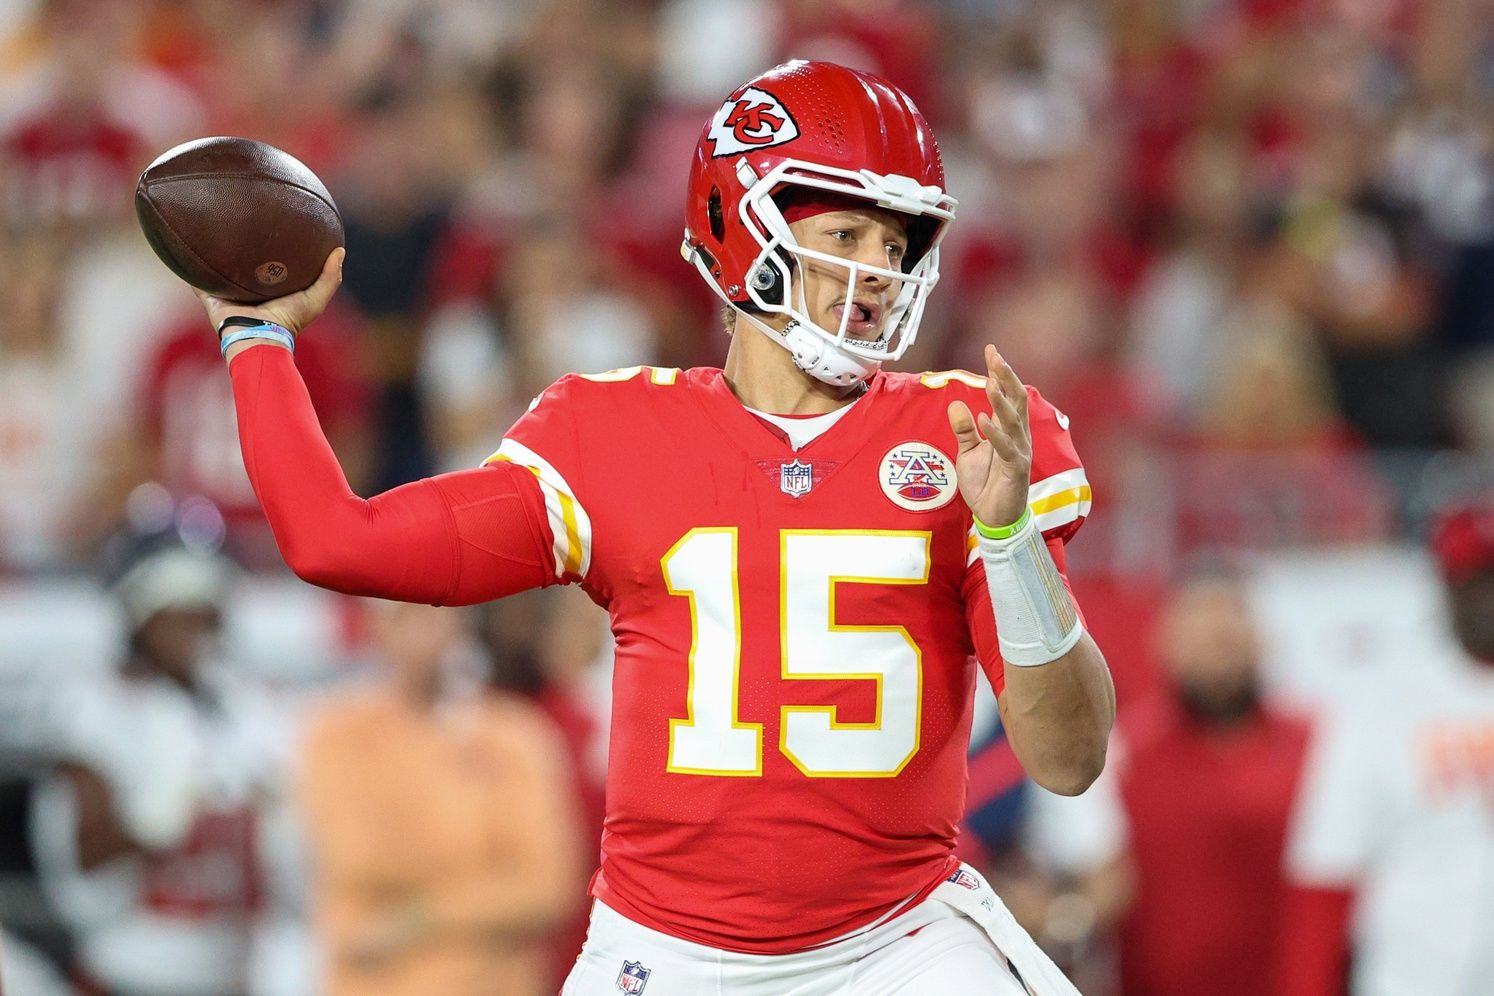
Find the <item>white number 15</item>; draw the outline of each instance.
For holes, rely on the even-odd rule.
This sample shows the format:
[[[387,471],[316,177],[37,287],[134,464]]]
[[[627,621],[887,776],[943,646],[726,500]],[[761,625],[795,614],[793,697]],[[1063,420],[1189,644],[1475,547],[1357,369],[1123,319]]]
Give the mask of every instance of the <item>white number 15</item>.
[[[841,723],[832,705],[782,705],[779,749],[803,774],[813,777],[889,777],[897,775],[918,751],[921,723],[922,653],[902,625],[847,625],[836,622],[836,592],[844,584],[928,584],[932,535],[928,531],[782,530],[778,580],[782,679],[866,680],[876,682],[876,711],[872,723]],[[762,723],[741,723],[738,705],[742,635],[736,527],[691,529],[660,561],[670,594],[689,598],[692,626],[686,718],[670,720],[669,771],[684,774],[750,776],[762,774]],[[751,626],[769,625],[767,620],[749,620]]]

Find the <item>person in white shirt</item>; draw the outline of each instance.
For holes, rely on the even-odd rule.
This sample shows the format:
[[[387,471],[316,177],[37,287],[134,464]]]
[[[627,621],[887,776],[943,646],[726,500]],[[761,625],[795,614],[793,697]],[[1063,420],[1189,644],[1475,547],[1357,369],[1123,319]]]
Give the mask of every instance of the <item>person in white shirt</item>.
[[[1319,996],[1342,991],[1347,977],[1354,996],[1494,996],[1494,492],[1441,513],[1433,529],[1432,548],[1447,584],[1455,646],[1427,650],[1448,657],[1448,667],[1422,670],[1426,677],[1389,687],[1367,687],[1327,715],[1312,751],[1288,849],[1287,868],[1295,887],[1277,971],[1278,996]]]
[[[267,862],[275,815],[288,801],[284,774],[291,737],[284,714],[267,695],[217,660],[216,642],[234,568],[225,558],[173,536],[136,554],[113,586],[129,632],[128,651],[117,669],[68,681],[54,736],[55,773],[43,781],[33,803],[32,842],[44,890],[77,936],[78,970],[92,983],[117,996],[240,996],[257,991],[252,979],[256,937],[276,909],[275,877]]]

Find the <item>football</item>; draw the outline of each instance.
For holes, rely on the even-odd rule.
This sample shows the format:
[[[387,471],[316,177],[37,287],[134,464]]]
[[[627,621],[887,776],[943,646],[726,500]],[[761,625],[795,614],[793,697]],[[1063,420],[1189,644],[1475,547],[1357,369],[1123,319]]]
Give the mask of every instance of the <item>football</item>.
[[[238,137],[211,137],[191,141],[167,151],[147,167],[136,184],[135,207],[140,226],[155,254],[177,275],[193,286],[223,299],[244,303],[257,303],[301,290],[315,282],[329,253],[343,244],[344,230],[339,213],[327,188],[309,168],[287,153],[265,143]]]

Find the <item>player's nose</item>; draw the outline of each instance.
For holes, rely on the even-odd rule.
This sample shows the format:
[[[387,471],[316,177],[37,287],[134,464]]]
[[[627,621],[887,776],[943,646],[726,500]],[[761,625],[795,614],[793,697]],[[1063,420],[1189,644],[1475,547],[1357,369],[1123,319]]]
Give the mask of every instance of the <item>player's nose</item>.
[[[862,286],[884,287],[891,281],[887,273],[877,272],[869,268],[885,271],[895,271],[899,268],[886,247],[877,246],[868,248],[857,254],[855,262],[863,264],[858,281]]]

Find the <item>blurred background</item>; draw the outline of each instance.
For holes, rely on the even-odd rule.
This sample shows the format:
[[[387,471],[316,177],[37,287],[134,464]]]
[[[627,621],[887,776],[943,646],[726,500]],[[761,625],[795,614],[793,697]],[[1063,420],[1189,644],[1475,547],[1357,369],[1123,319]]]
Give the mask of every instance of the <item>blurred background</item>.
[[[1074,587],[1115,675],[1121,715],[1117,761],[1079,820],[1025,786],[986,701],[976,721],[965,851],[994,874],[1013,909],[1093,994],[1252,993],[1286,886],[1279,865],[1311,722],[1350,688],[1401,683],[1459,660],[1425,534],[1435,508],[1494,482],[1494,7],[1490,0],[939,0],[0,0],[0,907],[7,992],[185,994],[553,992],[584,932],[584,879],[596,862],[608,720],[610,645],[603,615],[576,591],[539,592],[473,611],[398,611],[308,588],[282,568],[239,461],[229,384],[197,303],[145,246],[130,205],[134,179],[162,150],[202,134],[246,135],[286,148],[326,180],[347,222],[346,284],[297,355],[325,428],[360,494],[481,461],[534,394],[567,370],[718,364],[726,353],[714,297],[678,255],[687,164],[702,124],[731,88],[786,57],[826,58],[884,74],[908,91],[936,127],[959,212],[910,368],[971,367],[989,339],[1069,417],[1095,492],[1095,514],[1068,550]]]

